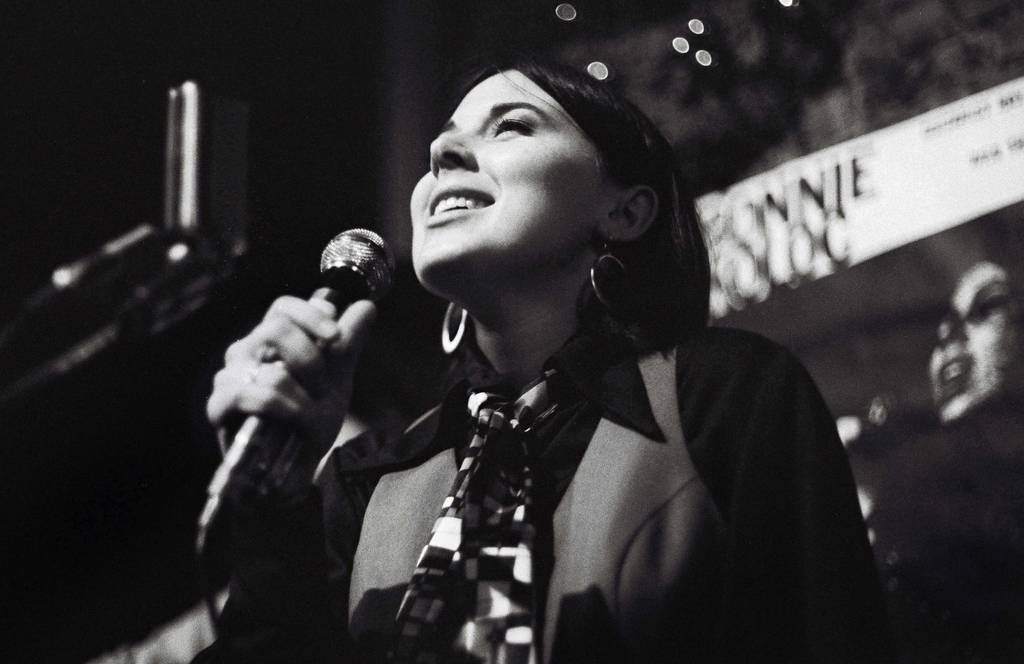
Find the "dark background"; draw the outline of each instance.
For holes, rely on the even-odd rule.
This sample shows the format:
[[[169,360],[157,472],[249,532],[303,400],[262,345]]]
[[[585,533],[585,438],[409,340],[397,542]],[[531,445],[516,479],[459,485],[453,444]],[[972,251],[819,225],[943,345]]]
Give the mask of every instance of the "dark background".
[[[3,163],[0,180],[0,324],[16,319],[29,294],[45,286],[55,267],[84,255],[141,223],[160,224],[167,89],[192,77],[208,91],[249,103],[249,252],[214,287],[204,308],[157,335],[128,338],[77,370],[0,405],[3,459],[0,463],[0,610],[11,635],[0,644],[0,661],[75,662],[144,634],[200,597],[192,562],[194,522],[218,454],[202,410],[226,343],[244,333],[278,293],[306,294],[314,287],[319,251],[330,236],[354,225],[376,229],[392,242],[400,259],[398,287],[382,307],[380,324],[360,371],[359,407],[370,422],[394,430],[431,402],[440,361],[436,338],[443,305],[417,288],[408,265],[407,193],[426,165],[426,142],[443,119],[447,75],[455,64],[492,46],[539,50],[580,67],[595,59],[610,64],[613,84],[625,90],[663,127],[700,192],[717,188],[815,149],[876,129],[1022,74],[1024,10],[1010,0],[850,0],[803,3],[789,10],[770,0],[702,2],[575,2],[580,18],[568,24],[554,17],[555,2],[482,0],[304,3],[264,2],[7,2],[0,11],[0,120]],[[684,35],[715,53],[717,66],[705,69],[667,46],[675,35]],[[0,347],[1,360],[62,350],[52,338],[40,337],[29,347]],[[710,28],[700,37],[687,32],[687,21],[699,15]],[[51,323],[74,332],[77,319],[56,313]]]
[[[2,488],[3,530],[2,613],[10,634],[0,647],[0,660],[11,662],[81,661],[124,640],[141,637],[148,629],[192,604],[199,596],[191,555],[195,518],[218,454],[202,408],[226,342],[241,335],[276,293],[308,293],[314,284],[320,248],[333,234],[353,225],[375,225],[375,67],[383,47],[375,2],[304,11],[285,5],[238,3],[41,3],[3,9],[4,155],[0,264],[3,270],[2,312],[9,322],[27,294],[44,285],[54,267],[84,255],[140,223],[161,224],[166,89],[193,77],[208,91],[250,103],[251,252],[200,311],[158,336],[133,338],[106,351],[70,375],[5,404],[0,415],[3,435]]]

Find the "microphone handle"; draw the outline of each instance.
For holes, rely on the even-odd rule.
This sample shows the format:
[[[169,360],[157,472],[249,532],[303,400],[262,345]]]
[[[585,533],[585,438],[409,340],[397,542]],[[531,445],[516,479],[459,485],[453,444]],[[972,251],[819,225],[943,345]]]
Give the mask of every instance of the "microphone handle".
[[[302,442],[292,434],[291,427],[281,423],[263,419],[255,415],[249,415],[239,429],[221,464],[216,471],[208,489],[208,497],[199,518],[195,542],[195,548],[200,586],[203,591],[206,606],[214,633],[218,635],[220,612],[210,586],[208,565],[210,561],[207,555],[207,541],[219,514],[229,484],[236,475],[244,473],[255,482],[259,493],[266,496],[283,485],[300,450]],[[248,467],[241,470],[236,470],[240,464]],[[275,459],[274,450],[282,450]]]
[[[291,426],[255,415],[249,415],[238,430],[220,465],[213,476],[207,490],[208,498],[199,518],[199,528],[200,538],[211,527],[219,513],[229,485],[237,475],[243,475],[256,489],[260,496],[269,496],[281,488],[287,479],[302,443],[293,433]],[[202,541],[196,544],[202,549]]]

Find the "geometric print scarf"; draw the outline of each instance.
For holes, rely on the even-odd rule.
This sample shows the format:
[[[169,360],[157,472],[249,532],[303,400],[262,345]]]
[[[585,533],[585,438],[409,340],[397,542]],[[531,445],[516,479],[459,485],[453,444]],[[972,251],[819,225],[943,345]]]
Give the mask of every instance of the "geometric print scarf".
[[[467,407],[474,424],[473,437],[410,580],[397,615],[399,634],[389,660],[404,664],[439,664],[443,662],[477,662],[515,664],[534,664],[537,660],[533,616],[533,551],[535,532],[533,517],[532,428],[553,414],[547,381],[555,371],[549,369],[513,402],[493,393],[471,392]]]

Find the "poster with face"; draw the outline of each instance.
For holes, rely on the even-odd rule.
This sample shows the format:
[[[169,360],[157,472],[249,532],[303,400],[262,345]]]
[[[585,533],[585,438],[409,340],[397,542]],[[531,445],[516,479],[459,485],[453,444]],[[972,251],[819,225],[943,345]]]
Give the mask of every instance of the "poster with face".
[[[877,331],[852,339],[868,368],[849,379],[863,381],[862,407],[835,411],[857,481],[860,500],[898,634],[913,648],[991,652],[1019,644],[1020,601],[1024,594],[1024,405],[1024,282],[1018,272],[1024,250],[1024,205],[1017,204],[906,246],[850,270],[864,274],[897,275],[917,273],[911,288],[928,288],[935,302],[875,321]]]
[[[904,661],[998,661],[1024,651],[1024,80],[1018,80],[842,145],[791,162],[702,199],[699,206],[716,253],[713,307],[717,324],[756,330],[789,346],[808,367],[832,409],[856,479],[861,506]]]

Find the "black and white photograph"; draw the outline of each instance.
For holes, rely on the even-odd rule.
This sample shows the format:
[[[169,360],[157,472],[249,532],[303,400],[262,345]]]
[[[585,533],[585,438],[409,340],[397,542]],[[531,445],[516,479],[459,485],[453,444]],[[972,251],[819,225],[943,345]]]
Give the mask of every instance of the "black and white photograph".
[[[3,662],[70,664],[529,664],[709,662],[968,664],[1024,662],[1024,39],[1024,6],[1013,0],[781,0],[260,2],[14,2],[0,8],[3,176],[0,180],[0,388]]]

